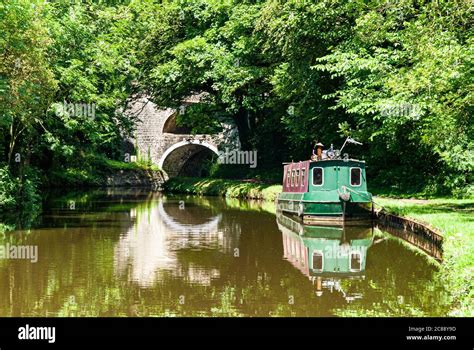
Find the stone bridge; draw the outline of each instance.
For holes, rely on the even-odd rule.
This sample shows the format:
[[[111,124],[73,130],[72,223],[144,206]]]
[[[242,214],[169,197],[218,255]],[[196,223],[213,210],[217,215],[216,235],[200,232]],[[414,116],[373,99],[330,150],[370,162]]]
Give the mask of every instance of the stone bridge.
[[[127,152],[132,155],[136,155],[139,160],[148,160],[165,171],[168,177],[181,176],[207,176],[206,171],[203,165],[217,155],[220,149],[224,150],[227,147],[234,149],[240,149],[237,128],[231,123],[222,123],[223,131],[215,135],[203,134],[192,134],[188,128],[177,125],[176,120],[177,116],[188,104],[199,102],[195,97],[183,101],[183,109],[160,108],[144,96],[134,100],[126,113],[133,116],[136,120],[135,126],[136,130],[133,138],[128,140]]]

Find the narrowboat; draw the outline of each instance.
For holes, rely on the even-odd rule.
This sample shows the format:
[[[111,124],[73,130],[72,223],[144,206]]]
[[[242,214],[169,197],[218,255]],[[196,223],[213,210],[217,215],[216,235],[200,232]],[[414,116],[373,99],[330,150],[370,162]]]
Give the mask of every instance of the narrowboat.
[[[372,195],[367,190],[366,166],[364,161],[352,159],[345,153],[341,158],[342,150],[348,142],[360,144],[355,140],[348,138],[340,150],[333,150],[333,146],[328,150],[324,150],[321,143],[316,143],[311,160],[296,162],[284,163],[283,184],[283,191],[277,196],[277,210],[301,217],[304,223],[309,224],[313,223],[342,224],[348,221],[355,221],[363,219],[372,219]]]

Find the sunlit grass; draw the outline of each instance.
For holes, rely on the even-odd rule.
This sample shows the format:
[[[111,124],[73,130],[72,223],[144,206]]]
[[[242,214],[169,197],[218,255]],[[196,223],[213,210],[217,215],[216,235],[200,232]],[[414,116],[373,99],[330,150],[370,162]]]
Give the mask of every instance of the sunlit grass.
[[[271,201],[275,200],[277,195],[281,192],[281,186],[256,182],[246,182],[242,180],[207,179],[198,178],[171,178],[165,185],[166,190],[175,193],[182,193],[204,195],[219,196],[231,198],[259,199]]]
[[[473,316],[474,285],[473,281],[474,271],[474,199],[451,199],[443,198],[420,201],[382,198],[376,196],[375,201],[379,206],[383,206],[388,212],[411,218],[434,227],[440,231],[444,238],[443,245],[443,262],[441,270],[441,278],[445,279],[452,295],[454,307],[451,315],[460,316]]]
[[[417,201],[375,197],[376,208],[383,207],[398,215],[409,217],[422,222],[427,223],[441,230],[442,234],[449,235],[460,233],[467,234],[474,232],[474,199],[438,199]]]
[[[155,171],[159,170],[159,167],[153,164],[146,161],[129,162],[125,162],[114,160],[106,159],[104,162],[109,168],[119,170],[134,170],[138,169],[147,170],[155,170]]]

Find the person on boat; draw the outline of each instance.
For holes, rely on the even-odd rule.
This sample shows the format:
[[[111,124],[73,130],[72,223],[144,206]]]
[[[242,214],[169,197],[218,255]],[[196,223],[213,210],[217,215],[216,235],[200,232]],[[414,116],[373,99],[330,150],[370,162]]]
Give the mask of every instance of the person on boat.
[[[317,141],[315,141],[315,144],[313,148],[312,153],[311,159],[312,161],[319,160],[322,158],[322,149],[324,146],[323,144]]]

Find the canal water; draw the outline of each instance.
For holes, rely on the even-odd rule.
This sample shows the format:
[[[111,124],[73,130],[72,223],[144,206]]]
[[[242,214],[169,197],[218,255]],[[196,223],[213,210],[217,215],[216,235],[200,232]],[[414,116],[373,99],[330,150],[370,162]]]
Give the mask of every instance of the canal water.
[[[404,316],[444,316],[449,306],[437,264],[401,238],[387,232],[382,227],[358,226],[345,228],[304,226],[290,217],[274,214],[274,204],[213,197],[171,196],[139,190],[109,190],[50,196],[40,217],[32,229],[13,231],[1,239],[3,247],[37,247],[37,259],[0,259],[0,316]]]

